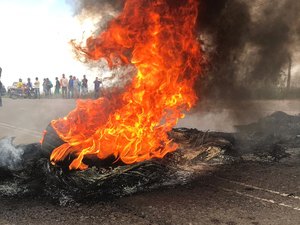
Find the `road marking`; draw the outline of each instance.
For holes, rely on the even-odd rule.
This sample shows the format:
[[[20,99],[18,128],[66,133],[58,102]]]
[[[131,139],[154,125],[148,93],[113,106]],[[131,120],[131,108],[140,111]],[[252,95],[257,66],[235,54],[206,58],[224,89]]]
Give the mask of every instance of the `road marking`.
[[[230,182],[231,183],[239,185],[246,187],[247,187],[257,190],[263,191],[274,194],[279,195],[283,197],[293,198],[299,200],[300,200],[300,196],[293,195],[285,193],[283,193],[276,191],[255,186],[240,182],[231,180],[229,179],[216,176],[214,176],[218,179],[219,179]]]
[[[240,195],[251,198],[265,202],[272,204],[279,205],[277,206],[282,206],[287,208],[295,210],[300,211],[300,207],[295,207],[284,203],[276,202],[275,200],[262,198],[249,194],[235,190],[226,188],[216,187],[219,189],[229,192],[238,194],[239,195]],[[211,186],[215,187],[217,186],[212,185]]]
[[[300,207],[296,206],[296,207],[285,203],[283,202],[277,202],[276,200],[263,198],[237,190],[228,188],[226,188],[214,185],[209,185],[211,186],[218,189],[244,196],[250,198],[276,205],[284,207],[298,211],[300,211]],[[234,184],[245,187],[252,188],[252,189],[262,191],[281,196],[282,197],[289,198],[293,198],[297,200],[300,200],[300,198],[299,196],[291,195],[268,189],[266,189],[259,187],[240,182],[231,180],[226,178],[224,178],[217,176],[213,176],[216,178],[220,180],[226,181],[226,182]]]
[[[34,130],[18,127],[15,126],[7,123],[0,122],[0,127],[8,128],[11,129],[25,133],[27,133],[29,135],[40,138],[42,136],[42,132],[39,132]]]

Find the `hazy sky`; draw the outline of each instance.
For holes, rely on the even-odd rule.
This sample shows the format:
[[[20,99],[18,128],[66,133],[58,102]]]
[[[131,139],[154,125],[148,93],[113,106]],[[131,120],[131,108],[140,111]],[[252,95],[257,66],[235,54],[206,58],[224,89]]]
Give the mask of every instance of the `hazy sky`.
[[[62,73],[75,75],[80,77],[89,71],[79,62],[73,56],[72,49],[68,43],[70,39],[79,38],[85,28],[72,15],[72,8],[63,0],[0,0],[0,65],[3,69],[2,76],[2,82],[7,86],[21,78],[25,81],[28,77],[33,78],[37,76],[41,79],[47,77],[54,79],[56,76],[60,77]]]

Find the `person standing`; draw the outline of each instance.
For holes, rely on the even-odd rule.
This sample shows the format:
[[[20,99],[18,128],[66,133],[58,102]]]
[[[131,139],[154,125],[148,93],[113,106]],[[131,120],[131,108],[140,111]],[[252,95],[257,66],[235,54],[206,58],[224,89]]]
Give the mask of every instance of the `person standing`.
[[[67,94],[68,80],[69,79],[65,78],[65,74],[62,74],[62,77],[60,81],[61,86],[62,90],[62,96],[63,98],[67,98]]]
[[[74,96],[75,98],[79,98],[79,87],[80,83],[79,85],[79,80],[75,78],[77,77],[73,76],[73,84]]]
[[[47,96],[48,96],[47,82],[46,78],[43,79],[43,85],[42,83],[43,86],[43,90],[45,98]]]
[[[0,107],[2,107],[2,86],[1,77],[2,73],[2,69],[0,66]]]
[[[88,81],[85,74],[84,76],[83,74],[82,85],[82,96],[86,96],[88,93]]]
[[[54,94],[57,98],[59,96],[60,92],[60,86],[61,86],[59,81],[57,76],[55,79],[56,81],[55,86],[55,90]]]
[[[0,79],[0,107],[2,107],[2,83]]]
[[[31,97],[31,93],[32,89],[33,88],[32,83],[30,78],[27,79],[26,90],[26,95],[28,98]]]
[[[38,79],[38,77],[35,78],[34,86],[35,98],[39,98],[40,100],[40,83]]]
[[[100,84],[102,84],[102,83],[98,78],[97,76],[94,82],[94,95],[95,99],[98,99],[100,96]]]
[[[50,78],[46,78],[46,82],[47,92],[49,97],[52,96],[52,93],[51,89],[53,86],[52,82],[48,79]]]
[[[78,86],[78,99],[81,95],[81,84],[82,86],[81,82],[77,76],[77,80],[76,78]]]
[[[52,94],[51,89],[53,86],[52,82],[48,79],[50,78],[46,78],[45,84],[46,82],[45,87],[46,85],[46,92],[48,97],[51,97]]]
[[[68,98],[73,98],[74,92],[74,85],[73,76],[71,75],[69,76],[68,91]]]

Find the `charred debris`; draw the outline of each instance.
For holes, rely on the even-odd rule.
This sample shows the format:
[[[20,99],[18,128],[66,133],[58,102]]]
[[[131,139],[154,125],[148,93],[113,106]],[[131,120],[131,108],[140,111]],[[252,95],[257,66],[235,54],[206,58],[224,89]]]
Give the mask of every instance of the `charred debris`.
[[[234,163],[243,163],[249,161],[257,161],[269,163],[275,163],[290,156],[287,150],[300,147],[300,116],[291,116],[279,111],[254,123],[236,127],[237,133],[205,132],[194,129],[178,128],[173,129],[168,135],[179,145],[179,149],[162,159],[157,159],[130,165],[123,165],[119,163],[111,164],[112,159],[108,159],[104,162],[96,163],[91,161],[84,162],[90,165],[89,169],[82,171],[69,171],[65,165],[55,166],[49,162],[49,153],[55,146],[59,146],[61,142],[52,128],[48,126],[48,136],[46,135],[43,145],[36,143],[25,145],[14,146],[12,137],[0,140],[0,154],[2,159],[0,163],[0,197],[22,197],[31,196],[48,197],[57,201],[61,204],[66,204],[71,201],[79,202],[94,199],[109,199],[139,192],[164,187],[171,187],[175,185],[183,185],[204,174],[211,174],[225,164],[230,166]]]

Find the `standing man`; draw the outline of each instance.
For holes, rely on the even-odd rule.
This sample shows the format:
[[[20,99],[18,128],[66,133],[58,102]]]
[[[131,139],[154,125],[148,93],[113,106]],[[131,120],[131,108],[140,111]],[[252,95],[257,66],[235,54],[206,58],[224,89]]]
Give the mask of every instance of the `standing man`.
[[[74,83],[73,76],[71,75],[69,76],[68,91],[68,98],[73,98],[74,92]]]
[[[95,99],[98,99],[100,96],[100,84],[102,84],[102,83],[99,79],[98,81],[98,77],[97,76],[94,82],[94,90],[95,94],[94,92]]]
[[[56,81],[55,84],[55,90],[54,94],[57,98],[58,97],[60,93],[60,89],[61,85],[58,79],[58,77],[56,77],[55,80]]]
[[[43,85],[42,83],[43,86],[43,90],[45,98],[47,95],[48,97],[47,86],[47,82],[46,78],[43,79]]]
[[[68,80],[69,79],[65,78],[65,74],[62,74],[62,77],[60,81],[61,86],[62,90],[62,96],[63,98],[67,98],[67,94]]]
[[[0,107],[2,107],[2,84],[1,79],[2,69],[0,66]]]
[[[83,74],[82,85],[82,96],[83,96],[87,95],[88,91],[88,81],[85,74],[84,76]]]
[[[77,77],[77,80],[75,76],[73,76],[73,86],[74,94],[74,98],[79,98],[79,84],[80,86],[79,81]]]
[[[30,78],[29,78],[27,79],[26,90],[26,95],[28,98],[31,97],[31,93],[33,85],[32,87],[32,83]]]
[[[47,91],[49,98],[52,94],[51,88],[53,87],[53,86],[52,82],[48,79],[50,78],[46,78],[46,85]]]
[[[40,80],[39,82],[38,77],[35,78],[34,86],[35,98],[39,98],[40,100]]]
[[[81,82],[77,76],[78,90],[78,97],[82,96],[81,95],[81,86],[82,86]]]

